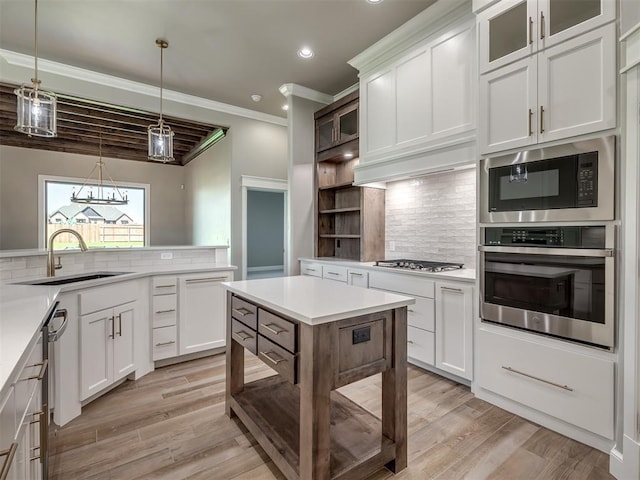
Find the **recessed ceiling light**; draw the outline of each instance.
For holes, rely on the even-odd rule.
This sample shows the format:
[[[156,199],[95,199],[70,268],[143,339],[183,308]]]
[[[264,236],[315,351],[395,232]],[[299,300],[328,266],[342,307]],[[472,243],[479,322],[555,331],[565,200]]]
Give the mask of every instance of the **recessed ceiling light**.
[[[345,153],[344,152],[344,157],[345,159],[349,159],[353,158],[353,153],[349,152]]]
[[[251,98],[254,102],[260,102],[262,98],[263,97],[259,94],[253,94],[252,93]]]
[[[381,3],[384,0],[367,0],[368,3],[375,4]]]
[[[300,56],[302,58],[309,58],[313,57],[314,53],[313,52],[310,48],[305,46],[305,47],[300,48],[298,51],[298,56]]]
[[[288,111],[289,107],[288,104],[284,104],[282,107],[283,110]]]

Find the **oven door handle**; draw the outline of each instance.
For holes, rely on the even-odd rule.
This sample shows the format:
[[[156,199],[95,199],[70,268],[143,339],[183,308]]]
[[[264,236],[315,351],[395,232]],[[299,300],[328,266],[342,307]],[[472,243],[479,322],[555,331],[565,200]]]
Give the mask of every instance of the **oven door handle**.
[[[485,252],[519,254],[548,255],[563,256],[601,257],[612,257],[616,254],[613,249],[591,249],[569,248],[526,247],[514,246],[488,246],[482,245],[477,248],[481,252]]]

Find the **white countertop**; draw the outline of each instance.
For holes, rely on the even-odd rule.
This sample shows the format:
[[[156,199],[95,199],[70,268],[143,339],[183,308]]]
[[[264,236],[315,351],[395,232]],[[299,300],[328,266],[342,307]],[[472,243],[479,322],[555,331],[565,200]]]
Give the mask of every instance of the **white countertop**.
[[[381,291],[346,285],[342,283],[303,275],[297,276],[227,282],[223,282],[223,286],[232,292],[306,324],[315,325],[380,311],[415,304],[415,298]]]
[[[191,245],[187,246],[152,246],[124,248],[91,248],[90,253],[111,252],[136,252],[155,251],[178,250],[222,249],[228,249],[229,245],[212,245],[200,246]],[[0,258],[6,258],[28,256],[48,255],[47,248],[33,248],[31,249],[5,250],[0,250]],[[72,248],[68,249],[62,249],[54,251],[56,256],[60,255],[77,253],[81,250],[78,248]]]
[[[303,261],[316,262],[370,270],[419,276],[424,277],[430,277],[439,280],[452,280],[470,282],[475,282],[476,278],[476,270],[471,268],[465,268],[441,272],[428,272],[399,268],[381,267],[375,265],[375,262],[361,262],[353,260],[347,260],[331,257],[302,257],[298,260]]]

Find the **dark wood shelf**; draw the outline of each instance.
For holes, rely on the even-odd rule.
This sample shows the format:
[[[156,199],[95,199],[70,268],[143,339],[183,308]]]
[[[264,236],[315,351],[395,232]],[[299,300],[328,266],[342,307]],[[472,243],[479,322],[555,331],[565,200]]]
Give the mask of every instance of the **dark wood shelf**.
[[[320,214],[328,214],[343,213],[356,212],[360,212],[361,208],[359,207],[348,207],[350,208],[346,208],[328,209],[319,211]]]
[[[347,239],[360,239],[362,235],[352,234],[320,234],[319,237],[322,238]]]
[[[232,396],[230,400],[232,408],[263,448],[271,455],[274,462],[288,478],[299,478],[299,432],[300,390],[294,385],[283,380],[278,374],[264,379],[245,384],[243,392]],[[381,420],[351,400],[334,390],[330,394],[331,402],[331,445],[330,478],[334,479],[348,476],[348,472],[362,468],[365,472],[372,469],[371,465],[383,465],[393,460],[395,453],[395,445],[393,441],[382,434]]]
[[[346,182],[335,184],[324,186],[319,186],[318,189],[321,190],[340,189],[354,187],[353,183],[350,181],[351,182]]]

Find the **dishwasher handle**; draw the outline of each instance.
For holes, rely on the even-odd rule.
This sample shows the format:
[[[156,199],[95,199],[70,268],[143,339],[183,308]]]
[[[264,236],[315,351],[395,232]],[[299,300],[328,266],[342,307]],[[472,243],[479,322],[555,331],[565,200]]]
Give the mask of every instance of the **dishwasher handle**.
[[[51,319],[60,318],[64,318],[60,326],[57,330],[50,330],[48,333],[48,341],[53,342],[57,341],[62,335],[66,329],[68,322],[68,313],[67,309],[57,309]]]

